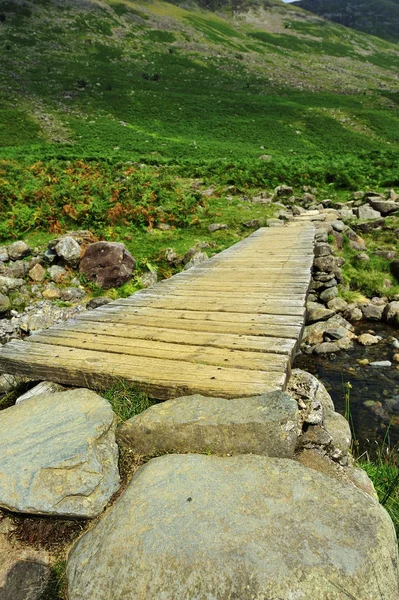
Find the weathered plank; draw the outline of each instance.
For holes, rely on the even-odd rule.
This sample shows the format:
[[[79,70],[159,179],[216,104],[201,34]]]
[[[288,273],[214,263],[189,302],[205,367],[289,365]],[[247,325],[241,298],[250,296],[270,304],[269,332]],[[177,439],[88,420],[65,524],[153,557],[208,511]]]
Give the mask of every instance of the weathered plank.
[[[110,337],[127,338],[141,340],[149,340],[169,342],[186,346],[191,344],[219,348],[225,348],[264,353],[273,353],[291,355],[296,345],[296,339],[244,335],[240,334],[216,334],[195,330],[188,332],[183,330],[168,328],[129,325],[112,322],[108,323],[102,323],[95,321],[78,321],[74,319],[60,326],[59,330],[83,332],[106,335]],[[33,341],[38,334],[34,334],[29,340]],[[46,331],[51,332],[59,328],[52,328]]]
[[[199,393],[211,396],[230,397],[247,397],[283,388],[286,380],[286,372],[258,371],[192,363],[187,361],[170,360],[124,355],[122,360],[119,354],[101,352],[41,343],[28,343],[21,341],[13,341],[2,348],[1,359],[2,368],[9,372],[32,377],[33,371],[38,379],[89,387],[107,386],[116,381],[124,380],[134,382],[154,396],[161,399],[193,393]]]
[[[220,366],[249,369],[250,370],[283,372],[288,369],[289,360],[288,355],[259,353],[248,351],[221,349],[203,346],[178,344],[131,338],[119,338],[102,334],[93,333],[52,330],[47,332],[43,335],[37,334],[31,338],[33,342],[93,350],[101,352],[111,352],[117,354],[156,358]]]

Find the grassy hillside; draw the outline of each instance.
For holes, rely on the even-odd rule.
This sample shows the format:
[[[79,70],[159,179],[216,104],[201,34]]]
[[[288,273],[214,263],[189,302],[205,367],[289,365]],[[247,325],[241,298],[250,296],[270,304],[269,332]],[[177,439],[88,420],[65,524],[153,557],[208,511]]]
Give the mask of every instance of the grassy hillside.
[[[189,11],[164,2],[145,2],[81,0],[44,0],[9,2],[0,1],[0,12],[6,20],[0,23],[0,106],[1,114],[0,143],[2,156],[61,154],[80,157],[85,154],[132,158],[145,155],[163,159],[255,158],[261,154],[318,153],[388,149],[399,144],[399,124],[397,116],[399,50],[388,44],[325,22],[285,5],[253,9],[234,17],[221,17],[208,12]]]
[[[287,182],[295,186],[316,185],[332,194],[357,187],[383,187],[399,185],[398,149],[399,50],[390,43],[336,25],[279,1],[248,4],[244,12],[227,8],[225,14],[158,1],[100,0],[0,0],[0,238],[21,236],[36,228],[57,232],[72,227],[88,227],[112,237],[136,226],[140,232],[162,220],[176,227],[197,227],[192,236],[199,236],[208,222],[225,220],[232,224],[258,216],[259,208],[232,209],[225,197],[233,194],[238,206],[238,195]],[[194,178],[216,186],[213,198],[201,204],[190,187]],[[220,234],[229,243],[235,239],[230,233]]]
[[[382,38],[397,43],[399,42],[399,4],[398,0],[299,0],[295,5],[338,23]]]

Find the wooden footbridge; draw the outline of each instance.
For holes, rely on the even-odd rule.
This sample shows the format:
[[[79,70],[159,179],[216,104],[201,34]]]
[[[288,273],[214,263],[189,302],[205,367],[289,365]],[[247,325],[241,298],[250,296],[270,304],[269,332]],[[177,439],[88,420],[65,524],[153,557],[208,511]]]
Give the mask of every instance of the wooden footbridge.
[[[199,392],[207,396],[244,397],[284,388],[304,324],[306,298],[310,282],[313,259],[314,227],[308,222],[297,222],[284,227],[260,229],[243,241],[198,266],[124,299],[119,299],[97,309],[85,312],[73,319],[30,336],[26,341],[19,340],[8,343],[0,351],[0,371],[41,380],[48,380],[71,385],[98,388],[117,380],[128,380],[158,399]]]

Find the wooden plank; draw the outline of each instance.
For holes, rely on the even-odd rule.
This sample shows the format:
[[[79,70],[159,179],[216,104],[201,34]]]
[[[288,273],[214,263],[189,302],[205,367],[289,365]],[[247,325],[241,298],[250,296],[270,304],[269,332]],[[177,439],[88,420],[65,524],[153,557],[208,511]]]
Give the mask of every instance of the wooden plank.
[[[99,385],[108,386],[113,382],[123,380],[139,384],[141,388],[156,398],[165,399],[182,395],[198,393],[210,396],[219,396],[228,398],[247,397],[285,388],[286,373],[269,372],[238,369],[161,359],[114,354],[101,352],[37,343],[13,341],[3,347],[1,356],[2,368],[11,374],[32,375],[32,369],[38,379],[94,388]]]
[[[232,323],[239,321],[243,323],[258,323],[262,324],[290,326],[299,329],[303,326],[303,317],[299,316],[273,315],[268,314],[250,313],[216,312],[175,310],[150,307],[133,307],[121,313],[120,308],[113,304],[110,309],[108,305],[104,306],[102,311],[98,309],[92,312],[93,320],[96,320],[96,315],[107,313],[133,315],[144,315],[150,317],[148,323],[154,317],[158,317],[197,321],[210,321]]]
[[[187,346],[191,345],[206,346],[218,348],[227,348],[255,352],[285,354],[291,355],[296,345],[296,339],[255,336],[250,336],[239,334],[215,334],[193,330],[188,333],[183,330],[168,328],[128,325],[116,323],[103,323],[71,319],[63,325],[53,327],[43,333],[54,330],[84,332],[102,334],[112,337],[170,342]],[[38,334],[34,334],[30,339],[34,342],[33,338]]]
[[[155,327],[178,329],[188,332],[195,331],[200,331],[212,333],[253,335],[295,339],[298,337],[301,327],[280,325],[251,323],[206,321],[182,319],[165,317],[149,317],[145,315],[137,314],[127,315],[125,311],[118,313],[108,313],[97,311],[92,311],[75,316],[76,319],[96,322],[119,323],[123,323],[131,325],[141,325]]]
[[[122,305],[124,310],[128,314],[137,307],[149,307],[161,309],[168,309],[194,311],[225,312],[244,313],[286,315],[304,316],[305,307],[303,301],[292,300],[278,301],[266,301],[247,299],[243,298],[240,303],[234,300],[224,299],[220,298],[218,302],[207,298],[198,299],[190,296],[148,296],[144,297],[132,297],[129,303],[118,304],[116,300],[111,306],[107,305],[101,307],[101,311],[110,312],[119,312]]]
[[[110,352],[123,355],[145,356],[155,358],[164,358],[170,360],[185,361],[216,366],[221,366],[263,371],[273,371],[282,372],[288,370],[289,360],[288,356],[255,352],[214,348],[192,345],[183,345],[176,343],[169,343],[138,339],[121,338],[95,333],[90,334],[80,332],[53,330],[30,337],[31,342],[81,348],[103,352]]]

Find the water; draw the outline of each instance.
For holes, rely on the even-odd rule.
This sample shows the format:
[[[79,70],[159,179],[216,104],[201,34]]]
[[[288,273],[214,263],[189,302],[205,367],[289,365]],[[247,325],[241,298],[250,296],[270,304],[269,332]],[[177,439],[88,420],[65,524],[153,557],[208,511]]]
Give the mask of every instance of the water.
[[[375,440],[387,439],[391,445],[399,443],[399,412],[397,406],[394,412],[393,407],[399,400],[399,363],[393,363],[393,353],[399,353],[399,349],[395,349],[392,344],[394,338],[399,339],[399,331],[382,324],[363,323],[356,328],[355,334],[370,332],[380,335],[383,339],[376,346],[364,347],[356,343],[353,349],[336,355],[320,357],[311,355],[300,355],[295,359],[294,368],[301,368],[313,374],[324,383],[334,402],[337,411],[344,415],[345,407],[344,395],[346,383],[350,383],[352,387],[350,391],[350,406],[356,439],[359,441],[360,450],[368,449],[373,445]],[[367,359],[371,362],[376,361],[388,360],[392,362],[392,366],[388,368],[376,368],[368,365],[362,366],[357,362],[362,359]]]

